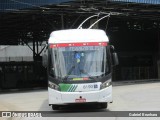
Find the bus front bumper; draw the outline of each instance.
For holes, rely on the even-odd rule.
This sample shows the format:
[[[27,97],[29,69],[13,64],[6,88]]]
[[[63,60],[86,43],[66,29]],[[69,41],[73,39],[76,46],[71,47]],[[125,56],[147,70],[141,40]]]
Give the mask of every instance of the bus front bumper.
[[[55,104],[60,105],[66,104],[77,103],[89,103],[96,102],[100,103],[107,102],[112,102],[112,86],[110,86],[108,87],[98,91],[81,92],[62,92],[52,89],[48,87],[49,101],[49,105]]]

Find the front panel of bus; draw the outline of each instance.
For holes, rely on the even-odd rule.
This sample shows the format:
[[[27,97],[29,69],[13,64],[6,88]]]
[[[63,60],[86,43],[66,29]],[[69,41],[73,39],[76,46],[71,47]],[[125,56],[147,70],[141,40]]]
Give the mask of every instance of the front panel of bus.
[[[84,96],[87,96],[80,102],[96,102],[101,100],[97,98],[101,96],[99,96],[100,95],[94,93],[102,91],[107,88],[111,87],[111,57],[108,43],[104,42],[90,42],[88,43],[69,43],[51,44],[49,45],[48,54],[48,76],[49,82],[48,86],[50,91],[49,96],[50,101],[49,99],[50,104],[72,103],[77,101],[75,100],[80,99]],[[90,98],[86,98],[89,93],[92,94]],[[93,95],[99,95],[96,97]],[[68,100],[67,97],[71,97]],[[50,98],[52,97],[50,96],[55,97],[55,98]],[[56,96],[58,100],[56,101]],[[55,93],[51,93],[51,91],[53,92]],[[111,97],[109,101],[111,101]],[[72,99],[74,100],[69,100]]]

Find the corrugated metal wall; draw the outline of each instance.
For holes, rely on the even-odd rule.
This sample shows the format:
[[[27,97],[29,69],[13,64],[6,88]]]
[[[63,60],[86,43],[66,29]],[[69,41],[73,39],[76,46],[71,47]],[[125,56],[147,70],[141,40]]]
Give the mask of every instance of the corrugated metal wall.
[[[59,4],[64,2],[75,1],[73,0],[0,0],[0,10],[4,10],[15,9],[21,9],[26,8],[37,7],[50,4]]]
[[[64,2],[75,1],[77,0],[0,0],[0,10],[4,10],[17,9],[29,8],[33,7],[37,7],[46,5],[51,4],[59,4]],[[114,1],[129,2],[143,3],[154,4],[160,4],[160,0],[111,0],[109,1]],[[109,0],[105,0],[107,1]]]
[[[128,2],[132,2],[141,3],[154,4],[160,4],[160,0],[110,0],[113,1],[117,1]]]

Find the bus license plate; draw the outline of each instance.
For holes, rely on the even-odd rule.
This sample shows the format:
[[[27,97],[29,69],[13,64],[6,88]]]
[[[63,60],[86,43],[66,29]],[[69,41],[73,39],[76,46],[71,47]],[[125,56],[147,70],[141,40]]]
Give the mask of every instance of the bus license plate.
[[[79,99],[75,99],[75,102],[80,103],[86,102],[86,99],[85,98],[81,98]]]

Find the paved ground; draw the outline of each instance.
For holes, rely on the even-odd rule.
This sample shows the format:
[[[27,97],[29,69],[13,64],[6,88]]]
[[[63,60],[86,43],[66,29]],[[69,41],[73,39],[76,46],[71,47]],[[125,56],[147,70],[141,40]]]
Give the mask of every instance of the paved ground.
[[[106,112],[113,111],[160,111],[160,82],[156,82],[158,83],[151,83],[130,85],[118,86],[114,86],[113,89],[113,99],[115,101],[111,104],[109,104],[108,109],[104,110],[95,110],[88,108],[85,107],[87,106],[82,107],[78,112],[76,108],[72,108],[75,110],[69,111],[69,112],[65,110],[60,112],[54,111],[48,106],[48,95],[47,90],[39,90],[18,92],[6,93],[0,94],[0,111],[52,111],[55,115],[60,116],[66,116],[66,115],[71,117],[78,116],[98,116],[96,117],[103,116]],[[127,119],[136,120],[148,120],[153,119],[151,120],[156,120],[160,119],[160,118],[135,118],[137,117],[129,118],[111,118],[110,116],[109,120],[129,120]],[[56,119],[61,119],[68,120],[69,118],[70,117],[65,117],[63,118],[58,118]],[[43,119],[47,120],[46,119],[50,120],[52,118],[43,118]],[[86,120],[90,120],[92,118],[85,118]],[[34,120],[36,118],[29,118]],[[97,119],[99,118],[95,118],[93,119]]]

